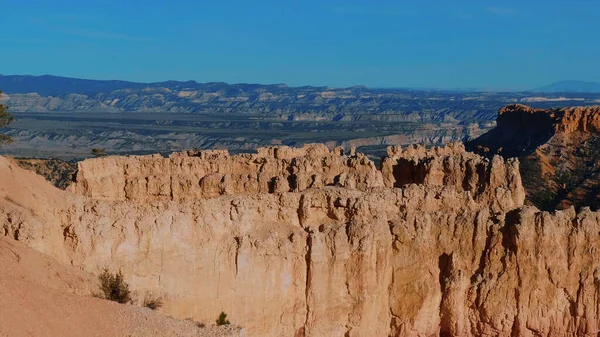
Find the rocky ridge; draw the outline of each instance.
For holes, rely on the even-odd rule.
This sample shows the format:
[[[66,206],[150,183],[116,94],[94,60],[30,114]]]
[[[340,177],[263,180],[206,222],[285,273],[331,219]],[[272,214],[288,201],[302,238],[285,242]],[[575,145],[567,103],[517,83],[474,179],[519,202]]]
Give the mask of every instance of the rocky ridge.
[[[367,191],[377,188],[402,187],[411,184],[430,186],[452,186],[468,192],[475,198],[485,202],[502,198],[490,195],[500,190],[508,195],[508,200],[502,200],[500,208],[509,209],[521,204],[524,193],[518,173],[518,162],[511,160],[505,161],[498,155],[490,161],[467,151],[461,143],[429,149],[419,146],[408,147],[404,152],[398,147],[390,147],[387,158],[383,158],[381,170],[363,154],[352,151],[345,156],[343,148],[329,149],[321,144],[308,144],[301,148],[279,147],[259,148],[257,154],[245,154],[230,156],[227,151],[190,151],[172,154],[167,158],[158,155],[102,158],[79,162],[75,182],[68,187],[69,191],[99,200],[128,201],[145,204],[152,201],[167,201],[186,202],[226,195],[246,195],[266,193],[302,192],[309,189],[333,186],[354,190]]]
[[[362,155],[313,145],[302,148],[264,148],[254,155],[231,156],[223,152],[189,152],[169,156],[108,157],[80,162],[75,184],[65,193],[35,179],[18,179],[19,168],[4,158],[0,159],[0,170],[13,179],[0,181],[0,219],[6,236],[13,237],[68,264],[92,271],[101,266],[122,270],[136,292],[151,291],[165,298],[164,311],[177,317],[209,318],[224,309],[235,323],[247,327],[249,335],[274,336],[539,336],[594,336],[600,331],[597,292],[599,274],[600,214],[584,209],[577,213],[572,209],[549,213],[525,206],[518,160],[488,159],[465,151],[461,145],[430,149],[391,147],[379,168]]]
[[[263,85],[259,84],[230,84],[218,82],[206,83],[172,81],[153,83],[139,83],[120,81],[87,80],[52,76],[0,76],[0,87],[7,94],[0,96],[0,101],[8,105],[13,112],[25,112],[73,111],[82,112],[156,112],[204,114],[215,113],[223,115],[248,114],[278,117],[282,120],[297,121],[338,121],[360,119],[410,120],[455,122],[470,119],[492,120],[495,112],[505,102],[515,101],[513,95],[472,93],[423,91],[406,89],[382,89],[357,86],[346,88],[321,87],[315,86],[291,87],[284,84]],[[493,105],[481,104],[474,110],[471,100],[480,100]],[[416,99],[422,97],[432,98],[425,100]]]

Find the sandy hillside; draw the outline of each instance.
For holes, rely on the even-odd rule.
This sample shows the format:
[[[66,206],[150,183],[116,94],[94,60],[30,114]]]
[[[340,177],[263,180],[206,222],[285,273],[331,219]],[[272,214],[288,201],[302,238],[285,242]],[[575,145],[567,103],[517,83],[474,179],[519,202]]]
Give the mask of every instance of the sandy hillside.
[[[196,323],[169,318],[149,309],[128,305],[122,305],[88,296],[96,288],[95,277],[68,266],[64,266],[47,256],[5,237],[0,237],[0,336],[16,337],[21,336],[240,336],[239,329],[234,327],[222,328],[211,326],[200,328]]]

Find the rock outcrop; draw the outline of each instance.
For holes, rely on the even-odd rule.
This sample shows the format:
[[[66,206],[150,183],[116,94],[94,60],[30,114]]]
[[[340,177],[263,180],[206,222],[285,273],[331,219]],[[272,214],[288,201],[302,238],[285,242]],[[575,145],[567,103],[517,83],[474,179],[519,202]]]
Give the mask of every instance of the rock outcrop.
[[[482,154],[488,153],[509,156],[519,156],[525,154],[529,154],[548,141],[557,134],[582,133],[600,133],[600,107],[581,107],[561,108],[545,110],[533,108],[520,104],[506,106],[498,112],[497,127],[467,144],[469,149]]]
[[[259,148],[257,154],[244,154],[230,157],[227,151],[206,151],[175,153],[166,158],[156,155],[147,156],[115,157],[87,160],[79,163],[76,181],[68,188],[72,192],[101,200],[123,200],[141,203],[170,200],[180,202],[217,197],[223,195],[238,195],[262,193],[300,192],[310,188],[338,185],[343,187],[363,189],[383,186],[381,175],[373,163],[365,155],[343,156],[343,149],[336,149],[330,152],[325,146],[312,144],[299,149],[285,147]]]
[[[246,327],[249,335],[266,336],[592,336],[600,332],[597,291],[600,274],[600,214],[585,209],[577,213],[572,209],[549,214],[523,205],[524,195],[517,160],[488,159],[466,152],[461,145],[430,149],[414,147],[408,149],[390,148],[379,169],[363,155],[310,145],[302,149],[266,148],[256,154],[231,156],[223,152],[178,153],[166,158],[158,156],[101,158],[80,162],[75,184],[66,193],[43,184],[33,175],[21,178],[22,170],[0,157],[0,171],[10,176],[12,182],[0,181],[0,221],[6,234],[66,263],[94,272],[101,267],[121,270],[139,295],[149,291],[165,298],[164,311],[176,317],[193,317],[199,320],[213,319],[224,310],[234,323]],[[23,192],[12,197],[12,189],[20,187]]]
[[[489,157],[498,154],[508,157],[518,157],[525,164],[521,166],[522,176],[526,178],[524,182],[530,202],[543,209],[566,209],[573,205],[577,207],[590,206],[594,209],[600,209],[600,168],[598,160],[600,153],[600,107],[578,107],[543,110],[521,105],[509,105],[498,112],[497,127],[467,144],[467,149]]]
[[[518,161],[511,159],[505,160],[498,156],[494,156],[491,161],[482,157],[466,151],[462,144],[452,144],[445,147],[428,149],[417,146],[408,147],[405,151],[396,147],[389,147],[388,156],[382,160],[382,173],[386,187],[401,187],[413,184],[428,186],[452,186],[467,193],[477,201],[490,206],[493,211],[507,211],[523,205],[525,195],[520,178]]]

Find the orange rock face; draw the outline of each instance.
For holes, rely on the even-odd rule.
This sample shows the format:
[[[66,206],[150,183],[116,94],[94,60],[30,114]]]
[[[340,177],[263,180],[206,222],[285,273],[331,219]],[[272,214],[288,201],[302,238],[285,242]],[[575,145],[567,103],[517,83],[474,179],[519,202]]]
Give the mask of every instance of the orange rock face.
[[[493,207],[511,209],[523,203],[524,194],[521,185],[517,162],[513,160],[504,161],[499,156],[491,161],[466,151],[462,144],[453,144],[446,147],[427,149],[415,146],[402,150],[396,147],[390,147],[389,156],[383,159],[380,170],[363,154],[344,155],[341,149],[330,151],[323,145],[313,144],[300,148],[278,147],[260,148],[257,154],[246,154],[231,156],[225,151],[208,151],[175,153],[166,158],[157,155],[124,157],[108,157],[80,162],[75,182],[67,189],[71,192],[98,200],[127,201],[142,204],[154,201],[168,201],[185,202],[213,198],[225,195],[273,194],[288,192],[300,192],[310,189],[333,186],[362,191],[385,187],[400,187],[411,184],[430,186],[452,186],[470,192],[473,197],[484,202],[493,199],[502,204]],[[496,192],[496,187],[507,193],[509,200],[490,195]]]
[[[555,133],[566,133],[578,131],[587,132],[600,132],[600,107],[574,107],[553,109],[549,110],[539,109],[534,109],[524,105],[517,104],[507,106],[499,111],[498,120],[498,128],[517,128],[523,126],[527,126],[532,129],[536,128],[541,129],[551,127]]]
[[[560,122],[556,124],[556,132],[567,133],[577,131],[592,133],[596,133],[600,132],[600,107],[576,107],[572,108],[561,109],[562,115],[560,118]]]
[[[251,336],[535,336],[594,335],[600,332],[596,295],[600,268],[600,213],[583,210],[577,215],[572,209],[551,214],[523,206],[524,194],[517,160],[487,159],[465,151],[461,144],[440,148],[391,148],[378,169],[367,157],[313,145],[302,149],[278,148],[259,149],[258,154],[230,156],[223,152],[180,153],[171,156],[111,157],[82,161],[72,192],[59,192],[32,179],[17,179],[23,172],[5,159],[0,158],[0,172],[15,175],[12,183],[0,181],[0,223],[10,238],[19,230],[19,240],[64,262],[94,272],[101,267],[121,269],[137,294],[151,292],[165,298],[164,313],[206,321],[225,311],[232,322],[245,327]],[[30,192],[10,198],[14,186]],[[33,212],[39,202],[45,212]]]

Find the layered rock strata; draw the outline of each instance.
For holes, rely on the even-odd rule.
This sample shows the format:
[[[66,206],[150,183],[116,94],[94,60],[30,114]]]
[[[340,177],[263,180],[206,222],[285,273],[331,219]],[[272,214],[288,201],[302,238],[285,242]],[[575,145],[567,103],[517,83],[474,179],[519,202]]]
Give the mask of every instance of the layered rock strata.
[[[314,145],[302,149],[267,148],[254,155],[229,156],[222,152],[185,153],[165,158],[156,156],[94,159],[82,162],[71,192],[60,191],[40,181],[36,175],[23,172],[6,159],[0,159],[0,171],[9,179],[0,181],[0,221],[6,234],[62,261],[92,272],[100,268],[121,269],[136,292],[164,296],[166,314],[203,320],[212,319],[225,310],[233,322],[246,327],[250,336],[535,336],[596,335],[600,330],[598,287],[600,276],[600,214],[585,209],[577,214],[572,209],[549,214],[523,205],[524,196],[517,160],[487,159],[466,152],[460,144],[445,148],[391,148],[379,169],[361,154],[345,154]]]

